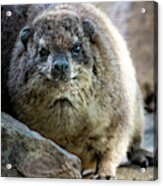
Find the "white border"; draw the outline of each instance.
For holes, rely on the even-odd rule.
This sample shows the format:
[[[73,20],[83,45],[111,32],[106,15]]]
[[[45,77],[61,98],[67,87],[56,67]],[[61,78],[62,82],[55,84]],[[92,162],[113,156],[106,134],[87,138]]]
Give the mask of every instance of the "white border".
[[[64,186],[68,185],[73,186],[83,186],[83,184],[86,186],[107,185],[112,184],[124,186],[127,184],[137,185],[138,184],[141,186],[143,186],[147,184],[151,185],[158,184],[156,185],[161,185],[163,184],[163,180],[161,177],[163,170],[162,161],[161,157],[163,157],[162,146],[161,142],[163,141],[163,135],[161,134],[163,131],[163,114],[161,114],[161,107],[163,104],[163,100],[161,95],[163,95],[163,85],[160,84],[162,83],[160,79],[163,79],[163,52],[161,52],[163,49],[163,38],[161,34],[160,33],[163,33],[163,21],[161,21],[163,16],[163,1],[161,0],[156,0],[159,4],[159,55],[159,67],[158,69],[159,73],[159,100],[158,104],[159,112],[159,120],[158,118],[159,124],[159,139],[160,143],[159,148],[159,180],[155,182],[135,181],[121,181],[119,180],[115,181],[111,181],[91,180],[69,180],[49,179],[43,179],[15,178],[0,178],[0,185],[11,186],[15,186],[13,185],[20,186],[27,186],[30,184],[34,184],[35,186],[39,185],[40,186],[47,186],[51,185],[56,186],[60,185]],[[26,3],[24,4],[41,3],[45,3],[66,2],[76,2],[73,0],[44,0],[4,0],[6,1],[1,1],[0,4],[21,4]],[[98,2],[101,0],[80,0],[78,2]],[[102,0],[105,1],[107,0]],[[116,1],[118,0],[113,0]]]

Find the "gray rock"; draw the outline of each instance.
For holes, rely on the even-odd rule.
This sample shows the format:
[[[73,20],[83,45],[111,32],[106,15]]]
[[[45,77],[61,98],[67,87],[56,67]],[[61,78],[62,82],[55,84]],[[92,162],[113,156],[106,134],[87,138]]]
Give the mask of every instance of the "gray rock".
[[[157,147],[157,123],[155,114],[151,113],[153,114],[146,114],[145,117],[144,133],[144,137],[142,147],[147,150],[154,153],[156,151]]]
[[[2,158],[1,175],[4,177],[45,177],[50,178],[48,177],[55,178],[81,178],[81,166],[79,158],[71,154],[64,150],[53,142],[43,137],[36,132],[32,131],[26,126],[20,122],[14,119],[10,116],[2,112],[1,118],[2,130],[2,139],[1,160]],[[9,169],[6,168],[7,164],[11,164],[13,168]]]

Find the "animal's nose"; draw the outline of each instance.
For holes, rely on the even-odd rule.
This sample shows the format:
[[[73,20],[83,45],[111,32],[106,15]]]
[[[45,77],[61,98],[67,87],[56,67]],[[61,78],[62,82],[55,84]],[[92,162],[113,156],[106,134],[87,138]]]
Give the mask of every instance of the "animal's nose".
[[[59,59],[61,60],[56,60],[53,65],[53,70],[58,72],[63,73],[67,72],[69,67],[68,61],[64,59]]]
[[[61,53],[58,53],[58,54],[54,56],[53,60],[52,69],[52,73],[53,77],[64,76],[66,75],[69,70],[69,65],[68,60],[65,54]]]

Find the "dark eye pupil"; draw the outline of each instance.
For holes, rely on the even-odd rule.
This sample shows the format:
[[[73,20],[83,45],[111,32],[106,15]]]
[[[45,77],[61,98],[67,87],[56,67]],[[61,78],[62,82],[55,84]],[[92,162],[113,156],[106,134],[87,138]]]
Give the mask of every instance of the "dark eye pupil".
[[[40,50],[40,56],[43,57],[47,57],[49,55],[49,51],[47,49],[43,48]]]
[[[77,56],[79,54],[80,50],[81,49],[80,44],[76,44],[73,49],[73,56]]]

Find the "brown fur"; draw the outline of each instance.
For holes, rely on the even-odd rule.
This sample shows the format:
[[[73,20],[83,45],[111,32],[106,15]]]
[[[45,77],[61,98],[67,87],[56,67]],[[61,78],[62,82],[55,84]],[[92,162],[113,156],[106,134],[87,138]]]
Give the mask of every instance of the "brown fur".
[[[84,168],[96,168],[100,177],[115,176],[117,167],[120,163],[127,150],[132,144],[132,138],[139,147],[141,140],[141,128],[143,121],[142,101],[135,75],[135,71],[127,49],[126,44],[116,29],[105,15],[92,5],[86,4],[60,5],[50,10],[47,10],[37,16],[31,24],[32,31],[25,48],[19,38],[15,47],[10,67],[9,78],[9,92],[17,117],[31,128],[39,132],[44,136],[53,140],[61,146],[80,157]],[[70,67],[70,71],[67,77],[67,81],[53,80],[48,70],[51,64],[52,58],[60,50],[67,56]],[[42,44],[52,52],[46,61],[41,62],[38,51]],[[73,58],[71,54],[71,50],[75,42],[80,42],[82,52],[78,58]],[[88,33],[88,28],[84,28],[83,24],[86,20],[90,22],[94,29],[93,33]],[[46,71],[46,74],[42,75],[41,71]]]

